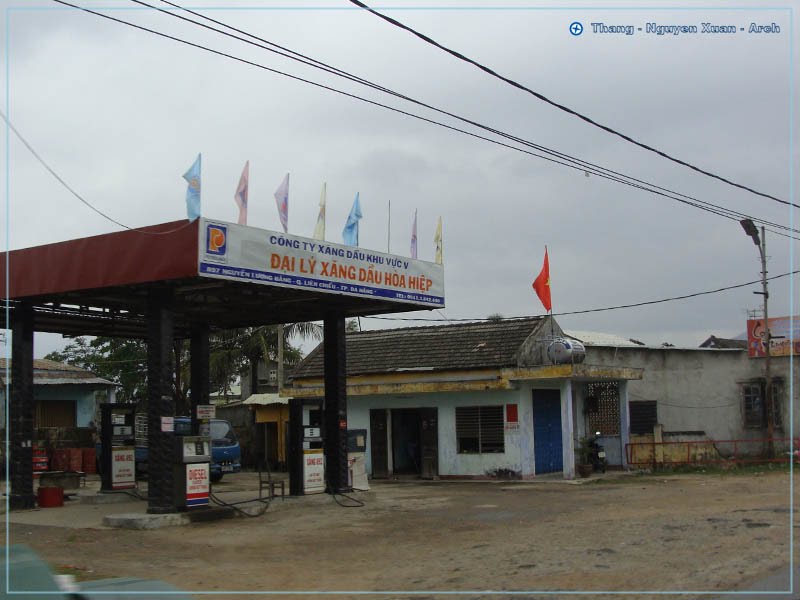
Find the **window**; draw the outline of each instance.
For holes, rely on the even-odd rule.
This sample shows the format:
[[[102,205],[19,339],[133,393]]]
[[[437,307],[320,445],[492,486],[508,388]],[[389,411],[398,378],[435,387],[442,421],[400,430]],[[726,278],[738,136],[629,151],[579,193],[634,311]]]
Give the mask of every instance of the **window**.
[[[492,406],[456,407],[456,426],[457,448],[459,453],[504,453],[504,428],[503,405]]]
[[[234,445],[237,441],[237,437],[230,423],[223,420],[212,420],[210,426],[210,435],[213,446],[227,446]]]
[[[277,379],[277,370],[272,368],[269,372],[269,379],[270,383],[274,383]]]
[[[629,403],[630,419],[630,433],[635,435],[652,434],[654,426],[657,424],[657,401],[632,401]]]
[[[763,429],[767,427],[767,420],[766,407],[763,401],[765,394],[765,380],[754,380],[742,384],[743,402],[743,424],[745,428]],[[782,405],[781,401],[782,393],[782,381],[774,378],[771,383],[774,424],[776,428],[782,427]]]
[[[46,428],[47,427],[76,427],[76,402],[68,400],[43,400],[36,403],[36,427]]]
[[[620,436],[619,392],[617,382],[602,383],[598,382],[587,384],[587,397],[593,399],[586,406],[592,409],[587,412],[587,431],[593,433],[599,430],[603,436]]]

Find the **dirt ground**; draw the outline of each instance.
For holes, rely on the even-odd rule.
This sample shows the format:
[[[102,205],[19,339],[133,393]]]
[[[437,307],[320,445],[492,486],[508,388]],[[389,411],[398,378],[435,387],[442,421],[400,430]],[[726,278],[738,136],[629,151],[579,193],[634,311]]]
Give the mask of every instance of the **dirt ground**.
[[[725,591],[742,587],[789,563],[789,471],[772,472],[633,476],[584,484],[508,482],[391,482],[374,484],[360,508],[339,506],[329,496],[279,501],[262,516],[143,531],[48,526],[11,523],[11,541],[31,546],[57,570],[76,573],[79,578],[134,577],[163,580],[185,590],[230,591],[397,591],[390,598],[433,597],[436,591],[476,592],[458,597],[491,597],[481,590],[529,591],[534,590]],[[248,473],[226,479],[228,485],[247,484]],[[412,597],[401,591],[429,593]],[[207,598],[232,597],[221,593]]]

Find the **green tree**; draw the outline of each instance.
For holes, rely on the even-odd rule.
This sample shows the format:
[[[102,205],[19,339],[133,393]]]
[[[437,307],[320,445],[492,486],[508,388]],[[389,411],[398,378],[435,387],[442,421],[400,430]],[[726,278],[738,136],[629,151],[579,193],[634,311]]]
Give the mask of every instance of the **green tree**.
[[[114,382],[120,386],[117,391],[117,399],[121,402],[135,402],[146,397],[147,354],[146,345],[142,340],[106,337],[89,338],[79,337],[70,342],[62,351],[51,352],[44,358],[73,365],[89,370],[98,376]]]
[[[143,340],[106,337],[89,338],[79,337],[70,342],[63,350],[50,353],[44,358],[81,367],[118,384],[117,399],[121,402],[140,402],[147,399],[147,347]],[[256,364],[259,359],[278,360],[278,326],[262,326],[212,332],[210,336],[209,377],[211,391],[226,394],[248,365]],[[173,346],[173,388],[177,414],[188,414],[190,403],[191,361],[189,340],[177,340]],[[302,350],[289,342],[293,339],[322,339],[322,328],[313,322],[283,324],[284,339],[284,365],[290,369],[303,358]]]
[[[322,327],[312,322],[301,322],[281,325],[272,325],[253,328],[244,331],[242,335],[241,348],[242,354],[249,359],[265,358],[271,360],[277,360],[278,348],[278,328],[283,327],[284,345],[284,365],[291,367],[297,364],[304,357],[300,349],[290,343],[294,339],[303,340],[307,339],[322,340]]]

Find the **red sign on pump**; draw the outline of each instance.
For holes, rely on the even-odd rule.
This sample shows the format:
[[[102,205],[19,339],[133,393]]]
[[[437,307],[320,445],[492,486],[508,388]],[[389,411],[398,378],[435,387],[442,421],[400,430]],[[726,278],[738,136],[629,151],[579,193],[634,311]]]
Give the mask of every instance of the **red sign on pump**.
[[[192,507],[208,505],[209,499],[209,463],[186,464],[186,506],[190,508]]]

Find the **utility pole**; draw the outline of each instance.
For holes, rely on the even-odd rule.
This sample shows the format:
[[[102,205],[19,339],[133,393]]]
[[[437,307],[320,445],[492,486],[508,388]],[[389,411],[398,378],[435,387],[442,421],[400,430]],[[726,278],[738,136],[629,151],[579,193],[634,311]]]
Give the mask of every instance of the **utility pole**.
[[[769,325],[768,308],[768,290],[766,260],[766,250],[765,227],[761,226],[761,235],[751,219],[745,219],[740,221],[744,230],[753,240],[754,244],[758,247],[761,261],[761,269],[762,291],[753,293],[763,295],[764,340],[765,344],[765,352],[764,375],[765,379],[764,396],[764,404],[766,419],[768,441],[767,446],[767,458],[773,458],[775,454],[773,441],[775,420],[772,392],[771,369],[771,333]]]
[[[280,323],[277,327],[277,340],[278,344],[277,353],[277,381],[278,393],[280,394],[283,388],[284,366],[283,364],[284,360],[284,325]]]

